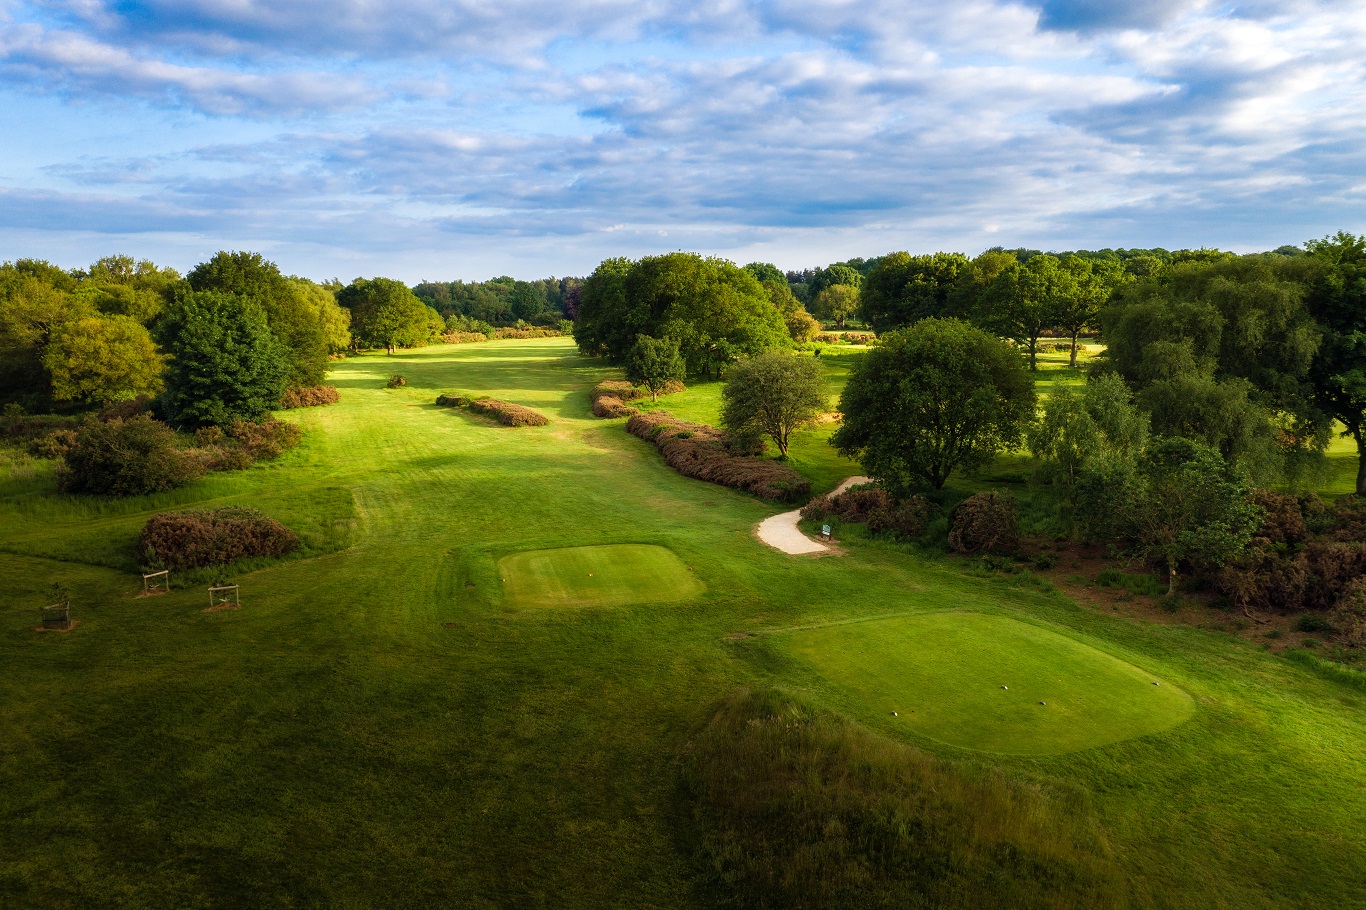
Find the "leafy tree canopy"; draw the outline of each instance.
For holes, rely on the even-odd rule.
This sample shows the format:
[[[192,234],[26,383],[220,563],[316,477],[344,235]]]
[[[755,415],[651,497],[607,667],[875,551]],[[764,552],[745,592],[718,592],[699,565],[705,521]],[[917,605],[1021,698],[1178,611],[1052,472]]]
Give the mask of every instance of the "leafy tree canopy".
[[[771,351],[741,362],[731,370],[723,391],[722,424],[733,433],[756,431],[773,440],[783,457],[787,456],[791,433],[805,425],[827,409],[828,399],[822,368],[815,358],[777,351]]]
[[[1336,235],[1305,244],[1310,257],[1320,266],[1309,299],[1309,308],[1324,334],[1310,371],[1310,381],[1314,402],[1323,413],[1341,422],[1346,434],[1355,440],[1358,450],[1357,495],[1366,497],[1366,237],[1339,231]]]
[[[400,347],[411,347],[425,344],[433,332],[429,314],[436,312],[421,302],[403,283],[393,279],[378,277],[370,280],[359,278],[337,293],[337,301],[350,312],[352,331],[358,345],[368,347],[383,347],[389,354]]]
[[[871,350],[853,370],[840,402],[844,420],[831,441],[843,455],[857,459],[898,498],[909,494],[918,484],[940,489],[955,469],[981,467],[999,452],[1017,446],[1034,415],[1036,398],[1032,380],[1021,358],[1008,344],[961,320],[931,317],[883,336],[881,344]]]
[[[650,391],[652,400],[657,401],[660,393],[672,382],[680,382],[685,378],[686,367],[675,339],[657,339],[641,334],[628,353],[624,365],[626,378],[635,385],[643,386]]]
[[[58,401],[78,401],[93,404],[102,404],[159,393],[164,387],[161,377],[166,359],[158,350],[146,328],[131,317],[117,316],[90,316],[61,324],[54,332],[42,360],[51,377],[54,398]]]
[[[950,295],[959,275],[970,264],[967,256],[957,253],[941,253],[913,256],[905,252],[894,252],[880,258],[876,266],[867,274],[860,289],[862,318],[879,333],[895,327],[909,325],[920,319],[948,315]]]

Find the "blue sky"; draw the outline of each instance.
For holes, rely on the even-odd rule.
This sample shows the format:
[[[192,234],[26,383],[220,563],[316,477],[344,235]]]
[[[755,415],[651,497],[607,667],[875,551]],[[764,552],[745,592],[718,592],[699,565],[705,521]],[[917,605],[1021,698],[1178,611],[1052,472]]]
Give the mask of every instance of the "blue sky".
[[[604,257],[685,249],[794,268],[896,250],[977,252],[987,247],[1216,246],[1240,251],[1272,248],[1344,229],[1366,233],[1366,1],[1223,4],[1177,0],[912,3],[883,0],[500,0],[153,0],[0,0],[0,260],[32,255],[73,267],[119,251],[185,269],[221,248],[262,250],[286,271],[316,278],[385,274],[407,280],[586,274]]]

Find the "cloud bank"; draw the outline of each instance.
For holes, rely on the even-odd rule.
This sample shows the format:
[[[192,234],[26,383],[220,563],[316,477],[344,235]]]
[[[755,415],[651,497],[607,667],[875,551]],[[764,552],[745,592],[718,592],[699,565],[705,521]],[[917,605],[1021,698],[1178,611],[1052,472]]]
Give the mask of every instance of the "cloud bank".
[[[883,2],[540,2],[263,3],[258,0],[163,0],[147,3],[53,0],[8,4],[0,21],[0,92],[20,139],[0,172],[0,256],[42,254],[44,243],[102,253],[250,246],[271,252],[289,270],[324,275],[370,266],[404,278],[588,272],[603,256],[688,248],[797,266],[896,249],[1185,245],[1269,248],[1343,228],[1360,231],[1366,187],[1366,2],[1216,5],[1195,0],[1157,0],[1119,5],[1077,0],[1024,4],[969,0],[943,10]]]

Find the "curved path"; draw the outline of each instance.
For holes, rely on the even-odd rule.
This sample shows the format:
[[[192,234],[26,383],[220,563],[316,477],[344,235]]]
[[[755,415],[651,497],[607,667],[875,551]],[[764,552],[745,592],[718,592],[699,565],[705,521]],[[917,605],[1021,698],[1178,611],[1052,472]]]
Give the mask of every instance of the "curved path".
[[[798,528],[800,509],[773,516],[759,523],[754,532],[759,540],[780,551],[792,555],[807,555],[828,552],[831,548],[806,536]],[[828,495],[835,495],[845,491],[851,486],[870,482],[870,478],[863,476],[854,476],[848,478]]]

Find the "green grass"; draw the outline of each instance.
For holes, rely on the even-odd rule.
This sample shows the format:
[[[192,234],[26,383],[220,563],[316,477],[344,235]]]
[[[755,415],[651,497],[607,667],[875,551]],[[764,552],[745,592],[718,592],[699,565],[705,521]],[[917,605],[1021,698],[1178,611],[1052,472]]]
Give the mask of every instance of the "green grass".
[[[284,414],[305,429],[304,443],[277,462],[208,478],[166,495],[110,503],[58,495],[48,465],[6,460],[0,470],[0,905],[7,908],[378,907],[715,907],[695,803],[680,782],[680,766],[718,709],[737,689],[772,690],[848,725],[858,739],[928,753],[938,774],[1000,782],[1001,799],[1033,791],[1068,795],[1049,819],[1084,819],[1104,849],[1084,853],[1118,883],[1126,906],[1186,908],[1349,907],[1366,891],[1366,693],[1353,685],[1209,630],[1139,623],[1080,608],[1024,576],[980,576],[958,561],[917,558],[896,547],[854,541],[843,558],[788,559],[753,540],[752,526],[781,507],[676,475],[649,445],[589,413],[588,388],[615,372],[553,338],[358,356],[335,366],[340,404]],[[1197,705],[1189,720],[1158,732],[1062,754],[1019,756],[961,749],[891,717],[763,632],[952,611],[1008,616],[1154,673]],[[133,545],[145,516],[163,508],[251,505],[318,540],[304,557],[238,571],[242,609],[209,614],[202,584],[138,599]],[[497,562],[513,554],[620,545],[660,547],[676,555],[706,589],[670,604],[631,601],[609,609],[531,609],[504,593]],[[491,395],[547,413],[550,426],[510,430],[433,403],[450,388]],[[77,628],[69,634],[36,634],[37,607],[54,579],[71,586]],[[801,438],[793,460],[821,484],[857,469],[827,454],[828,427]],[[663,403],[693,418],[715,404],[716,384],[703,384]],[[903,658],[886,650],[861,658],[870,674]],[[1016,848],[985,831],[981,857]],[[385,389],[394,372],[409,377],[407,388]]]
[[[512,554],[499,560],[498,569],[505,596],[511,604],[540,607],[586,606],[607,607],[687,600],[697,597],[705,588],[694,573],[672,552],[660,546],[620,544],[616,545],[541,550]]]
[[[811,666],[827,685],[840,692],[854,715],[875,726],[901,727],[943,743],[971,749],[1019,755],[1050,755],[1090,748],[1166,730],[1190,718],[1195,708],[1191,698],[1173,685],[1155,686],[1156,676],[1074,638],[1000,615],[952,612],[836,625],[773,637],[774,643]]]

